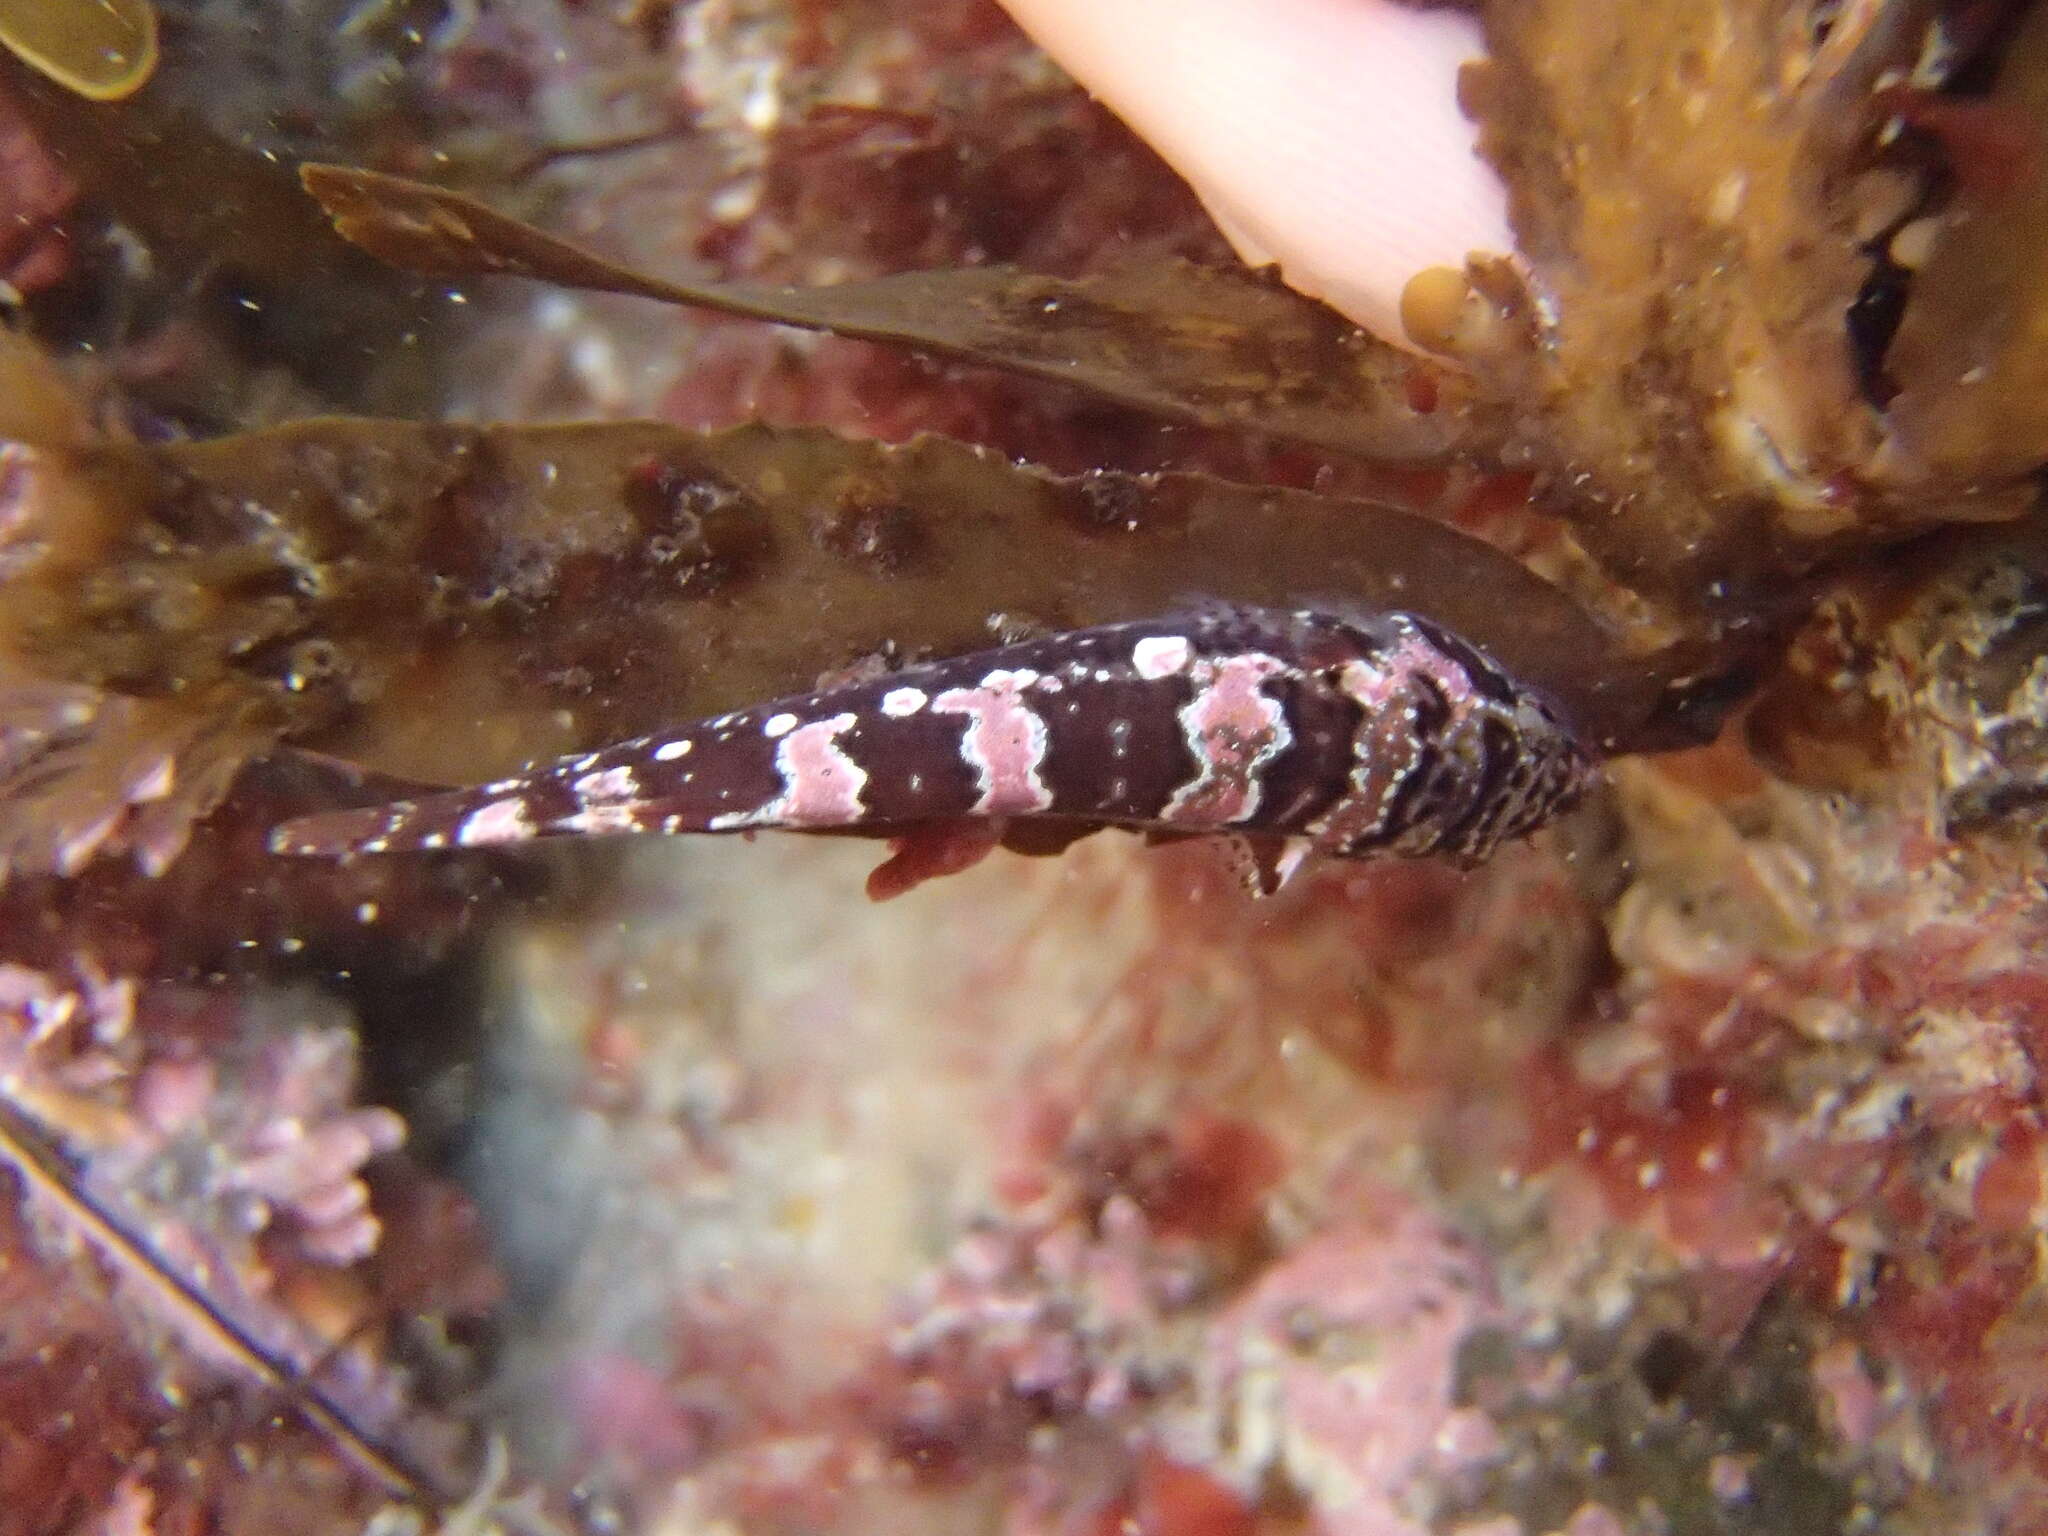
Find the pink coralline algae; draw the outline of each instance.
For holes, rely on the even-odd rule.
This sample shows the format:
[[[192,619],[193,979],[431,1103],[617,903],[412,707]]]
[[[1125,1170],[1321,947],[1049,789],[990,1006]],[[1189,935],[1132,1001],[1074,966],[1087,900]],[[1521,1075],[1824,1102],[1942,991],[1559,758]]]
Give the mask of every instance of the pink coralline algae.
[[[0,966],[0,1005],[10,1018],[5,1085],[14,1102],[39,1119],[98,1183],[183,1206],[201,1226],[252,1239],[269,1232],[308,1260],[342,1267],[371,1254],[379,1231],[361,1174],[368,1161],[403,1144],[404,1124],[388,1109],[348,1107],[355,1074],[353,1038],[337,1024],[268,1034],[246,1030],[244,1001],[157,988],[143,995],[133,983],[89,981],[75,990],[19,966]],[[147,1029],[135,1026],[139,996],[147,1007]]]
[[[1217,1288],[1239,1270],[1280,1164],[1278,1152],[1253,1126],[1197,1115],[1171,1133],[1080,1127],[1072,1107],[1047,1100],[1020,1117],[1010,1134],[1011,1153],[999,1177],[1004,1207],[958,1241],[942,1264],[914,1282],[889,1343],[890,1372],[901,1375],[891,1433],[918,1465],[937,1470],[1007,1459],[1023,1451],[1035,1426],[1085,1422],[1128,1425],[1189,1388],[1188,1330],[1202,1318]]]
[[[1789,1287],[1859,1342],[1878,1378],[1905,1389],[1949,1448],[2011,1474],[1998,1495],[2008,1517],[2043,1508],[2048,1398],[2034,1369],[2014,1366],[2032,1336],[2042,1147],[2037,1063],[2048,1013],[2048,919],[2032,851],[1993,833],[1944,839],[1916,806],[1856,805],[1729,770],[1731,743],[1696,758],[1629,770],[1622,782],[1638,866],[1610,921],[1622,978],[1598,1016],[1539,1058],[1525,1158],[1568,1212],[1589,1191],[1604,1221],[1655,1233],[1686,1270],[1732,1296]],[[1867,1446],[1899,1412],[1842,1342],[1817,1356],[1815,1373],[1841,1440]],[[1721,1326],[1743,1327],[1749,1303],[1736,1303]]]
[[[1478,1330],[1502,1317],[1487,1264],[1427,1210],[1387,1191],[1360,1190],[1349,1224],[1314,1236],[1274,1266],[1212,1326],[1210,1368],[1220,1398],[1231,1405],[1229,1459],[1257,1481],[1273,1478],[1302,1490],[1328,1536],[1420,1536],[1430,1529],[1447,1490],[1501,1454],[1499,1434],[1484,1412],[1457,1404],[1459,1352]]]
[[[1337,1536],[1419,1536],[1459,1473],[1484,1465],[1499,1449],[1485,1414],[1456,1404],[1459,1350],[1475,1331],[1501,1317],[1484,1261],[1421,1206],[1387,1188],[1355,1188],[1344,1201],[1350,1215],[1269,1265],[1248,1266],[1243,1234],[1174,1235],[1149,1221],[1132,1194],[1073,1204],[1085,1186],[1066,1182],[969,1237],[907,1299],[911,1317],[894,1334],[890,1352],[905,1377],[894,1431],[917,1467],[952,1476],[979,1465],[1019,1463],[1011,1527],[1019,1531],[1138,1528],[1168,1536],[1251,1530],[1278,1488],[1315,1510],[1318,1527]],[[1106,1433],[1125,1449],[1105,1466],[1089,1445]]]
[[[305,995],[210,992],[194,987],[63,976],[0,964],[0,1154],[11,1174],[2,1266],[25,1292],[51,1286],[68,1298],[59,1310],[9,1302],[10,1328],[0,1347],[8,1403],[74,1425],[80,1443],[50,1442],[72,1466],[62,1479],[37,1455],[0,1455],[0,1509],[69,1508],[82,1521],[98,1509],[102,1528],[175,1530],[193,1496],[237,1508],[322,1494],[342,1518],[378,1490],[351,1462],[388,1455],[439,1484],[445,1444],[430,1435],[430,1454],[403,1448],[418,1431],[404,1375],[385,1356],[386,1332],[400,1306],[456,1312],[491,1298],[467,1284],[453,1241],[467,1235],[457,1210],[431,1197],[429,1180],[395,1181],[391,1201],[374,1201],[365,1172],[403,1143],[405,1125],[388,1109],[355,1106],[356,1042],[344,1014]],[[166,1417],[196,1394],[248,1393],[288,1408],[300,1390],[319,1393],[326,1432],[287,1413],[270,1441],[275,1463],[252,1477],[223,1470],[240,1452],[192,1418]],[[414,1222],[446,1220],[434,1284],[416,1284],[422,1240]],[[381,1246],[380,1202],[401,1214],[399,1251],[377,1271],[364,1264]],[[37,1362],[64,1362],[82,1350],[96,1357],[92,1371],[49,1375]],[[161,1439],[162,1455],[120,1448],[138,1437]]]

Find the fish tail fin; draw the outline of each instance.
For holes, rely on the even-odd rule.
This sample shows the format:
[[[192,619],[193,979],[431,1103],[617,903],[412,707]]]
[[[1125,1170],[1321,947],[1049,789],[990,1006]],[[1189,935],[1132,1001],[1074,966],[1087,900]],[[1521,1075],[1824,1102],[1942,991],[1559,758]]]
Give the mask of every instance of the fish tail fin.
[[[551,810],[544,797],[527,787],[489,786],[483,789],[454,791],[372,806],[319,812],[286,821],[274,829],[269,840],[272,851],[283,855],[337,857],[368,853],[416,852],[516,844],[584,828],[568,825],[574,815]],[[637,815],[618,830],[636,830],[643,824]]]
[[[585,755],[521,777],[366,807],[321,812],[289,820],[273,830],[269,846],[278,854],[335,857],[367,853],[416,852],[515,845],[553,836],[724,831],[718,803],[681,785],[637,778],[624,760],[604,767],[604,760]]]

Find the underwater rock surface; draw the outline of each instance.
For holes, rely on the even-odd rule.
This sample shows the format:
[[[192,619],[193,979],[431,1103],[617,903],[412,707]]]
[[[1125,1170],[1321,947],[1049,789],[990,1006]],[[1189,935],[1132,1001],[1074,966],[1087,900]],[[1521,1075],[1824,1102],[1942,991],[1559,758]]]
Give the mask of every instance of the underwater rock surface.
[[[1168,1536],[2032,1531],[2048,1520],[2040,1059],[2048,1026],[2038,434],[2038,6],[1486,4],[1490,57],[1466,91],[1511,189],[1528,274],[1474,268],[1435,358],[1395,360],[1227,261],[1186,189],[979,0],[326,8],[255,35],[236,5],[162,2],[159,72],[127,101],[92,109],[24,69],[0,74],[1,275],[25,299],[0,360],[0,951],[0,1532],[941,1531]],[[775,837],[324,863],[271,858],[268,832],[293,816],[464,782],[845,676],[1222,595],[1284,602],[1315,582],[1412,607],[1482,641],[1609,753],[1605,784],[1574,817],[1483,865],[1324,866],[1254,904],[1210,845],[1091,838],[1050,859],[1006,854],[874,908],[862,849]],[[897,297],[1116,294],[1151,326],[1196,288],[1302,329],[1161,388],[1214,388],[1213,409],[1131,392],[1128,335],[1006,320],[1003,345],[932,343],[949,361],[619,296],[483,277],[490,240],[440,239],[472,265],[423,283],[336,241],[284,162],[362,165],[469,199],[391,192],[422,228],[557,233],[642,277]],[[1299,423],[1384,385],[1355,442]],[[1053,383],[1066,335],[1102,372]],[[1299,359],[1315,346],[1365,363],[1325,377]]]

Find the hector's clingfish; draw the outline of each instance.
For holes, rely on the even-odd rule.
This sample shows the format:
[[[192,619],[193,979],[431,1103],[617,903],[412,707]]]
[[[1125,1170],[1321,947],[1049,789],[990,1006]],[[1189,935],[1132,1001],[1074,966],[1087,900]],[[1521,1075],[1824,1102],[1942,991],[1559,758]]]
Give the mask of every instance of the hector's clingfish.
[[[1180,618],[1103,625],[907,668],[876,679],[784,699],[553,763],[513,779],[374,808],[323,813],[284,824],[272,839],[279,852],[331,855],[495,846],[547,836],[776,830],[892,833],[969,820],[994,829],[1025,818],[1082,827],[1113,825],[1167,835],[1226,834],[1242,840],[1256,888],[1271,890],[1310,852],[1338,858],[1443,854],[1471,863],[1538,826],[1577,797],[1593,769],[1589,757],[1542,703],[1471,647],[1423,619],[1399,613],[1357,617],[1220,608]]]

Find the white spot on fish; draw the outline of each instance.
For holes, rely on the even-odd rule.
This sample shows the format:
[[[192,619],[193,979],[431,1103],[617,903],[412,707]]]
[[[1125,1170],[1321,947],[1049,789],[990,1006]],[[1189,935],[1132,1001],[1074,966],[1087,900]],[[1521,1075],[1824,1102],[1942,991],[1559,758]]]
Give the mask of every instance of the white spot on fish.
[[[798,718],[794,713],[780,712],[768,718],[764,723],[762,729],[765,736],[772,740],[778,739],[788,734],[798,723]]]
[[[1157,680],[1185,672],[1193,660],[1193,647],[1185,636],[1148,636],[1135,643],[1132,654],[1132,666],[1142,679]]]
[[[666,742],[653,752],[654,761],[669,762],[687,755],[693,748],[693,740],[686,738]]]
[[[1283,841],[1280,852],[1273,861],[1273,877],[1277,886],[1285,884],[1293,878],[1313,850],[1313,845],[1307,838],[1289,837]]]
[[[882,697],[880,704],[883,713],[893,718],[905,718],[919,713],[927,704],[927,695],[919,689],[905,686],[891,690]]]

